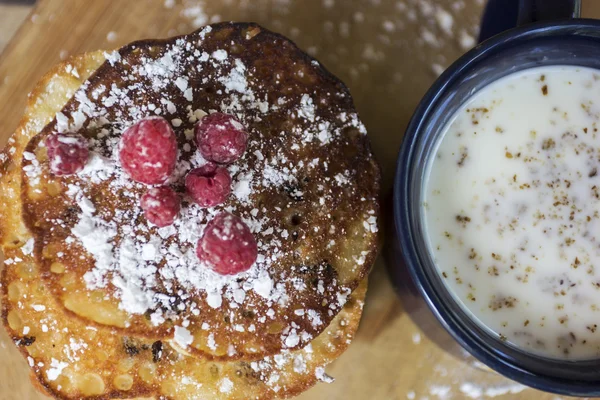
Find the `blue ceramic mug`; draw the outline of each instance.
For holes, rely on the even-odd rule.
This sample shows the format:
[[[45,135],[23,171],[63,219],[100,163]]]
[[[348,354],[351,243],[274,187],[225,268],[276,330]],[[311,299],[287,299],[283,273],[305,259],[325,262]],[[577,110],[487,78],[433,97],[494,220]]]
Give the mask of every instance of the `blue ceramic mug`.
[[[426,241],[422,208],[426,168],[444,128],[459,108],[478,91],[492,82],[509,74],[531,68],[554,65],[574,65],[600,69],[600,21],[579,19],[580,1],[574,0],[499,0],[488,5],[482,26],[481,38],[485,40],[458,60],[443,73],[426,94],[417,108],[405,134],[398,160],[394,185],[394,238],[389,244],[391,252],[390,272],[395,285],[402,294],[409,312],[419,302],[413,301],[418,297],[421,303],[425,302],[439,322],[461,346],[482,362],[498,372],[516,381],[541,390],[572,396],[600,396],[600,360],[570,361],[550,359],[528,353],[500,340],[481,327],[459,306],[443,283],[436,269]],[[417,321],[422,327],[424,321]]]

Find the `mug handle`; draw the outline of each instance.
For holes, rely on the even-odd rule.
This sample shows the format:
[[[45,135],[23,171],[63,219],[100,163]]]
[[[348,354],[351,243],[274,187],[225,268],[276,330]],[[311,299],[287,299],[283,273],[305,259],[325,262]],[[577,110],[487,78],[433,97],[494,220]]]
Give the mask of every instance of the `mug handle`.
[[[557,20],[562,19],[579,18],[581,13],[581,0],[489,0],[484,11],[479,38],[479,43],[495,35],[512,28],[534,22]]]

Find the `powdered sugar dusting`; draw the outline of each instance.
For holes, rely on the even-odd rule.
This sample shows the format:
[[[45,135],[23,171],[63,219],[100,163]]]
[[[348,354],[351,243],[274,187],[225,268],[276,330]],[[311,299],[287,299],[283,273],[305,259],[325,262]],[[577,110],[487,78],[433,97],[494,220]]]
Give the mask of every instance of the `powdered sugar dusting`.
[[[523,385],[514,383],[510,384],[494,386],[484,386],[472,383],[466,382],[460,385],[460,392],[468,398],[473,399],[480,399],[483,397],[488,398],[492,398],[509,394],[516,394],[528,388]]]
[[[174,340],[180,347],[195,346],[222,347],[225,337],[201,333],[200,325],[208,320],[215,331],[260,338],[273,322],[282,323],[280,348],[295,349],[311,341],[341,309],[352,289],[339,281],[334,266],[321,254],[314,260],[308,259],[311,249],[294,250],[301,244],[319,243],[320,236],[340,236],[344,232],[335,228],[329,206],[348,196],[357,198],[343,201],[362,210],[355,217],[364,236],[373,240],[378,229],[376,215],[369,214],[368,204],[376,204],[376,194],[365,192],[370,198],[363,200],[356,191],[359,171],[344,166],[348,160],[336,159],[335,165],[328,163],[329,154],[346,142],[349,134],[365,135],[366,130],[347,102],[348,94],[336,86],[320,95],[314,90],[271,98],[252,64],[226,48],[202,45],[213,29],[207,26],[192,37],[176,39],[154,56],[141,52],[134,61],[125,51],[107,54],[108,63],[124,78],[120,85],[86,81],[69,105],[57,115],[55,123],[64,132],[92,130],[89,161],[83,171],[69,179],[68,198],[77,205],[73,224],[64,239],[73,255],[84,249],[91,259],[84,276],[85,290],[102,289],[113,296],[102,301],[113,302],[130,317],[126,324],[136,324],[145,315],[154,326],[162,326],[169,320],[174,326]],[[167,115],[179,139],[179,161],[168,183],[181,193],[183,207],[173,225],[158,229],[146,220],[139,205],[139,199],[146,187],[132,181],[121,168],[118,153],[119,136],[131,124],[150,115]],[[194,141],[194,124],[206,115],[216,111],[233,114],[249,132],[248,148],[242,158],[227,167],[232,179],[232,194],[224,204],[211,208],[201,208],[181,191],[181,181],[188,171],[206,164]],[[232,276],[217,274],[196,255],[196,247],[207,223],[223,211],[236,214],[247,224],[257,241],[258,257],[249,270]],[[348,256],[351,272],[367,268],[371,252],[363,250]],[[272,113],[290,118],[289,127],[272,132],[262,123],[272,118]],[[296,207],[310,220],[309,207],[320,208],[320,221],[314,226],[304,227],[300,216],[292,215]],[[219,100],[206,110],[197,108],[207,85]],[[309,300],[304,314],[293,314],[288,321],[281,309]],[[237,312],[227,312],[241,307],[253,311],[252,325]],[[40,173],[39,162],[33,153],[27,161],[37,177]],[[329,253],[345,243],[341,238],[327,241]],[[308,62],[301,74],[314,74],[321,66]],[[236,354],[244,342],[240,339],[227,353]],[[305,160],[304,154],[324,151],[323,155]],[[307,204],[317,190],[319,200],[314,206]],[[212,325],[228,313],[227,324]]]
[[[46,370],[47,379],[50,381],[54,381],[61,375],[63,370],[69,365],[68,363],[59,361],[53,358],[51,362],[50,368]]]
[[[185,328],[178,326],[175,327],[175,332],[174,339],[177,344],[184,348],[188,346],[193,342],[193,338],[189,331]]]
[[[233,387],[233,383],[230,379],[226,378],[222,379],[219,386],[219,391],[222,393],[229,393],[232,391]]]
[[[415,390],[410,390],[405,394],[408,400],[429,398],[430,400],[473,399],[480,400],[497,398],[511,398],[529,388],[523,385],[509,380],[499,375],[490,373],[488,368],[475,359],[463,350],[463,356],[457,369],[455,365],[456,359],[452,358],[453,364],[445,362],[451,357],[446,355],[438,355],[439,359],[434,366],[430,368],[429,353],[425,353],[425,357],[418,362],[417,368],[421,368],[426,362],[429,371],[423,382],[423,388],[421,393]],[[485,372],[482,373],[482,367]]]
[[[325,373],[325,369],[322,367],[318,367],[316,370],[316,376],[319,381],[327,383],[333,383],[335,379]]]
[[[73,235],[79,239],[83,245],[94,257],[96,261],[96,271],[107,270],[114,261],[114,248],[110,241],[115,237],[117,231],[115,225],[104,221],[100,218],[94,217],[95,207],[91,201],[83,196],[75,186],[71,187],[73,193],[74,199],[80,207],[82,213],[78,223],[73,227],[72,231]],[[86,275],[86,281],[91,288],[105,287],[106,283],[103,276],[98,273],[91,272]]]

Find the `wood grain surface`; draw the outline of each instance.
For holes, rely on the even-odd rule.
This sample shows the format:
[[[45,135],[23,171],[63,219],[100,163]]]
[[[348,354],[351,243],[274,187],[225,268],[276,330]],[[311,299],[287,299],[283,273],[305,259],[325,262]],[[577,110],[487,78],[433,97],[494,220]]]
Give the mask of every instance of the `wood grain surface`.
[[[208,21],[227,20],[254,21],[290,37],[321,61],[348,84],[371,137],[374,149],[384,171],[385,193],[389,194],[395,159],[404,129],[416,104],[440,71],[465,51],[476,32],[483,0],[403,0],[177,0],[40,0],[32,10],[16,5],[0,5],[0,48],[26,12],[31,12],[0,56],[0,148],[18,124],[25,102],[26,96],[40,76],[54,64],[69,55],[97,49],[111,49],[137,39],[169,36],[190,31]],[[357,338],[348,351],[327,370],[337,380],[332,384],[321,384],[302,395],[300,399],[364,400],[444,399],[527,399],[554,400],[560,397],[522,387],[488,370],[457,348],[453,341],[444,335],[430,339],[438,329],[431,326],[428,311],[400,302],[389,282],[381,256],[372,275],[364,316]],[[34,390],[29,381],[27,365],[2,330],[0,334],[0,400],[32,400],[45,398]],[[600,5],[589,0],[583,9],[587,16],[600,16]],[[451,16],[452,25],[448,25],[443,13]]]
[[[0,54],[5,47],[16,32],[24,20],[30,12],[32,7],[30,6],[19,4],[13,4],[1,5],[0,3]]]

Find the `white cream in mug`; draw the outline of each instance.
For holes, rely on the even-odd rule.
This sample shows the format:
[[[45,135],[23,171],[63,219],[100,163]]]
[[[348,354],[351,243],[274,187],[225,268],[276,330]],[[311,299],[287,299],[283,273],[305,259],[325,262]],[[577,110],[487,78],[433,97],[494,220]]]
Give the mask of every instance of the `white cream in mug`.
[[[451,293],[474,318],[505,340],[526,351],[553,358],[572,359],[600,357],[600,131],[600,71],[576,66],[554,66],[531,69],[507,76],[482,89],[460,109],[446,128],[426,173],[423,210],[429,247],[438,270]]]

